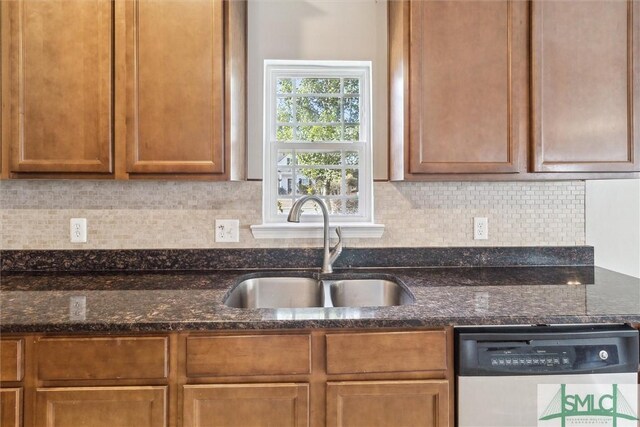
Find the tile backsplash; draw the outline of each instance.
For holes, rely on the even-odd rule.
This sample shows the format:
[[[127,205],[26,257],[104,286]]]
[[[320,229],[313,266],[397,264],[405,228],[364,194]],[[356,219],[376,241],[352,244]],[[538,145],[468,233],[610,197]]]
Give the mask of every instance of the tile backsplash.
[[[293,239],[255,240],[249,226],[261,223],[261,182],[224,182],[82,181],[14,181],[0,181],[0,249],[121,249],[246,247],[303,247],[320,245],[319,239]],[[451,182],[399,183],[380,182],[374,184],[375,222],[386,225],[382,239],[348,239],[345,245],[353,247],[504,246],[571,246],[585,244],[585,184],[581,181],[556,182]],[[214,243],[214,223],[216,219],[240,219],[240,243]],[[85,245],[69,243],[69,220],[72,216],[88,218],[88,241]],[[489,217],[489,240],[473,240],[473,216]]]

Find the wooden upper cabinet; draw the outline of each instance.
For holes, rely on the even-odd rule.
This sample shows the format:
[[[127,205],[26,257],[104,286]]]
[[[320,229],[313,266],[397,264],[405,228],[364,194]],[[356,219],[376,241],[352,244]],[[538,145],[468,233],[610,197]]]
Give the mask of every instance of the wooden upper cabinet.
[[[390,54],[391,80],[391,111],[392,179],[404,178],[403,174],[456,173],[514,173],[519,171],[519,154],[526,141],[527,135],[520,127],[526,122],[526,64],[526,3],[518,1],[424,1],[390,2],[391,50]]]
[[[8,12],[10,29],[9,40],[2,45],[9,48],[10,65],[1,70],[10,73],[10,122],[11,172],[74,172],[109,173],[112,169],[112,114],[113,2],[109,0],[50,0],[46,1],[16,0],[3,5],[3,12]]]
[[[532,168],[538,172],[594,172],[639,171],[640,167],[637,131],[640,125],[639,114],[640,77],[638,63],[640,56],[640,1],[603,1],[534,1],[532,5],[532,48],[533,143]]]
[[[126,43],[127,155],[127,173],[192,173],[223,174],[225,170],[225,99],[224,4],[221,0],[162,1],[152,0],[126,1],[127,39]]]

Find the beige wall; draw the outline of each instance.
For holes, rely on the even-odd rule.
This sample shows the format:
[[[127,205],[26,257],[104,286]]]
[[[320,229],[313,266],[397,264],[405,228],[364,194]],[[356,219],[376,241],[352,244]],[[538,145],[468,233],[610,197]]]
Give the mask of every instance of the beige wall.
[[[595,264],[599,266],[640,278],[640,179],[626,180],[588,181],[586,185],[586,239],[587,243],[594,246]]]
[[[248,131],[248,179],[262,179],[263,109],[263,85],[264,59],[303,60],[339,60],[372,61],[373,145],[374,179],[386,180],[388,176],[387,157],[388,148],[387,85],[387,0],[249,0],[248,7]]]
[[[255,240],[248,226],[261,223],[261,182],[206,183],[202,182],[24,181],[0,181],[0,247],[4,249],[97,249],[142,248],[282,247],[319,246],[320,240]],[[415,246],[581,245],[585,243],[584,204],[585,182],[569,182],[441,183],[378,183],[374,185],[376,222],[386,226],[382,239],[346,239],[347,247]],[[240,219],[240,244],[215,244],[214,239],[214,223],[215,219]],[[69,220],[72,216],[88,218],[88,244],[73,244],[69,243]],[[474,241],[472,237],[472,219],[475,215],[489,217],[489,240]]]

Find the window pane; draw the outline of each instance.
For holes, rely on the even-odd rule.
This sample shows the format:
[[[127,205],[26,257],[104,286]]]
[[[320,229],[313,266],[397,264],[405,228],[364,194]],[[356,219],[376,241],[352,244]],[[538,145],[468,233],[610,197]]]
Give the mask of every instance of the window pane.
[[[291,151],[287,150],[278,150],[277,161],[278,166],[288,166],[293,164],[293,155]]]
[[[359,106],[359,101],[360,101],[359,97],[349,97],[344,99],[344,121],[347,123],[360,123]]]
[[[299,126],[297,129],[298,139],[302,141],[309,141],[313,142],[320,141],[339,141],[341,138],[340,126]]]
[[[330,215],[331,214],[342,214],[343,200],[339,199],[331,199],[327,200],[327,207]]]
[[[345,79],[344,82],[344,93],[352,94],[356,94],[360,93],[359,86],[360,82],[359,79]]]
[[[277,105],[276,118],[277,122],[284,123],[293,121],[293,98],[277,98]]]
[[[346,172],[346,195],[357,195],[359,188],[358,189],[359,169],[346,169],[345,174]]]
[[[276,211],[278,214],[282,214],[287,215],[289,212],[293,203],[293,200],[289,198],[278,198],[276,201]]]
[[[345,125],[344,130],[344,140],[347,141],[359,141],[360,139],[360,126],[358,125]]]
[[[299,123],[335,123],[340,121],[340,99],[338,98],[301,97],[297,99],[296,112],[296,118]]]
[[[302,214],[305,215],[322,215],[322,211],[320,207],[314,200],[306,202],[302,208]],[[290,206],[289,209],[290,211]]]
[[[288,94],[293,92],[293,83],[292,79],[277,79],[277,93],[280,94]]]
[[[350,199],[346,200],[346,213],[349,214],[358,214],[359,210],[359,203],[358,199]]]
[[[277,174],[278,176],[278,195],[282,196],[283,195],[291,195],[293,191],[293,174],[291,168],[278,168]]]
[[[346,152],[345,155],[345,164],[348,165],[358,165],[359,163],[359,153],[357,152]]]
[[[296,79],[296,89],[297,93],[307,94],[310,93],[318,94],[333,93],[340,93],[340,79],[311,78],[302,78],[300,79]]]
[[[315,152],[311,151],[307,152],[302,151],[298,151],[296,155],[296,160],[299,165],[336,165],[338,166],[342,164],[342,159],[340,151],[330,152]]]
[[[341,170],[337,169],[306,169],[302,168],[297,170],[297,195],[340,195],[341,189]]]
[[[290,141],[294,140],[293,135],[293,127],[289,126],[278,126],[276,132],[276,139],[279,141]]]

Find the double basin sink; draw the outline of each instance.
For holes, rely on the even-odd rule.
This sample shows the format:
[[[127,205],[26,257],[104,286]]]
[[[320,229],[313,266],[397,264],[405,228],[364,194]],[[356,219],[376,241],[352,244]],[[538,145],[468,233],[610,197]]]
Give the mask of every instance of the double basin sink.
[[[322,307],[359,307],[394,306],[409,304],[415,301],[414,296],[404,285],[388,278],[368,278],[329,280],[295,276],[297,277],[254,277],[243,280],[234,287],[225,299],[225,305],[236,308],[299,308]]]

